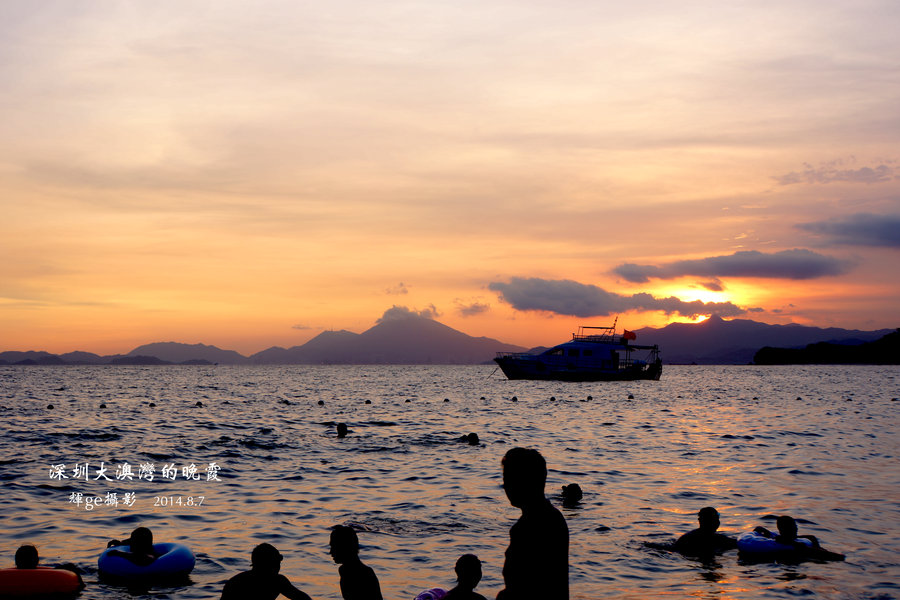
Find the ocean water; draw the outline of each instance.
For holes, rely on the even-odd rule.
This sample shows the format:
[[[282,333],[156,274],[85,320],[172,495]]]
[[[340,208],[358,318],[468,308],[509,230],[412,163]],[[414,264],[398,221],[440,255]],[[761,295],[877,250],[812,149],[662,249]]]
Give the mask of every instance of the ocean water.
[[[573,599],[704,598],[900,598],[900,371],[895,367],[666,366],[660,382],[567,383],[508,381],[490,366],[105,367],[0,367],[0,563],[11,567],[14,550],[22,543],[36,543],[45,563],[73,562],[86,572],[84,598],[218,598],[225,579],[248,568],[251,548],[264,540],[277,546],[285,557],[281,572],[315,599],[340,599],[337,570],[328,553],[329,528],[337,523],[352,523],[360,530],[362,560],[375,569],[387,600],[406,600],[433,586],[452,587],[454,562],[462,553],[475,552],[485,564],[479,592],[491,599],[502,586],[501,570],[510,527],[518,515],[501,490],[500,457],[513,446],[537,447],[549,461],[548,498],[561,507],[560,486],[577,482],[585,492],[580,505],[562,509],[570,530],[570,586]],[[772,514],[796,516],[802,533],[814,533],[826,548],[847,554],[845,563],[746,564],[732,551],[709,563],[647,548],[645,542],[666,542],[696,526],[696,510],[709,504],[720,509],[723,533],[736,535],[761,524],[773,528]],[[129,592],[97,580],[96,559],[108,539],[125,537],[139,524],[152,528],[157,541],[177,541],[192,547],[198,562],[187,585]],[[457,440],[472,431],[481,438],[476,447]],[[350,426],[346,439],[335,436],[338,421]]]

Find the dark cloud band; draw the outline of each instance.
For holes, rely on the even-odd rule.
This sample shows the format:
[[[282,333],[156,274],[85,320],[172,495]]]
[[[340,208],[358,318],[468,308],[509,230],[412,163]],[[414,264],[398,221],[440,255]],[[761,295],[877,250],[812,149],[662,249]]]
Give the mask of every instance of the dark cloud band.
[[[647,293],[640,293],[629,296],[613,293],[596,286],[568,280],[547,280],[536,278],[513,278],[508,282],[491,282],[488,288],[500,294],[502,299],[520,311],[546,311],[558,314],[582,317],[607,316],[632,311],[658,311],[692,317],[703,315],[734,316],[746,313],[745,309],[728,302],[721,303],[696,301],[688,302],[675,297],[657,298]]]
[[[859,213],[842,219],[798,224],[797,228],[827,237],[831,243],[866,246],[900,248],[900,215],[880,215],[864,213]]]
[[[707,278],[734,277],[753,278],[768,278],[802,280],[842,274],[852,266],[847,262],[804,249],[793,249],[769,254],[753,251],[741,251],[730,255],[710,257],[702,259],[679,261],[659,266],[627,263],[616,267],[613,271],[626,280],[635,283],[645,283],[651,279],[671,279],[687,276],[697,276]]]

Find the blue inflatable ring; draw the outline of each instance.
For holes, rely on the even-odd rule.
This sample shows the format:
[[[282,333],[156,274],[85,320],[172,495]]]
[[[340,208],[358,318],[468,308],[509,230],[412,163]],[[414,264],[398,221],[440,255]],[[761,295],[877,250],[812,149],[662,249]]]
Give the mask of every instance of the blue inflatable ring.
[[[173,578],[187,575],[193,570],[195,563],[195,557],[187,546],[175,543],[160,543],[152,545],[158,556],[151,564],[144,566],[138,565],[126,558],[110,554],[113,550],[130,551],[130,546],[116,546],[108,548],[101,554],[98,560],[98,568],[101,574],[124,579]]]
[[[757,554],[792,553],[802,552],[804,549],[796,546],[777,542],[774,537],[770,537],[754,532],[748,532],[739,536],[737,541],[738,549],[741,553]],[[811,540],[804,538],[797,538],[796,541],[806,546],[807,549],[813,549],[813,544]]]

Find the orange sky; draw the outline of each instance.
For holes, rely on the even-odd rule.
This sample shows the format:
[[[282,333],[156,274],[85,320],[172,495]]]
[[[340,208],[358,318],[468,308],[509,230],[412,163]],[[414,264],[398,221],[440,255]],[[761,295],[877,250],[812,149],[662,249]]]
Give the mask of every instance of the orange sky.
[[[249,354],[273,345],[296,346],[325,329],[366,330],[393,305],[424,312],[465,333],[531,346],[562,341],[581,324],[618,323],[632,329],[713,314],[770,322],[868,329],[900,326],[900,120],[900,7],[889,1],[744,3],[594,2],[361,2],[349,0],[309,5],[286,1],[191,3],[4,3],[0,8],[0,102],[2,106],[0,161],[0,349],[117,353],[151,341],[203,342]]]

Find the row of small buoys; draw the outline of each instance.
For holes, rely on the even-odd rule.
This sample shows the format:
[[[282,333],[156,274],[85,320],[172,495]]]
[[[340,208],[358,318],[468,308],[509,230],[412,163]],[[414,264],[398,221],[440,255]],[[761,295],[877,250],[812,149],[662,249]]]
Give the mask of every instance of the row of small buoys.
[[[286,399],[282,399],[278,402],[285,405],[293,405],[294,403]],[[194,407],[201,408],[205,407],[201,400],[194,403]],[[325,400],[317,400],[317,406],[325,406]],[[107,403],[101,403],[99,406],[100,409],[108,409]],[[514,395],[510,399],[511,402],[519,402],[518,397]],[[592,401],[593,396],[589,395],[581,402]],[[147,407],[154,408],[158,405],[154,402],[150,402]],[[55,405],[49,404],[46,408],[49,410],[55,410]],[[558,401],[556,396],[552,396],[548,399],[552,402]],[[372,404],[371,399],[366,399],[363,403],[368,405]],[[450,398],[444,398],[443,403],[450,403]],[[633,400],[635,395],[629,394],[627,399]],[[412,403],[411,399],[407,398],[404,403]],[[481,395],[480,400],[485,401],[486,397]],[[897,398],[893,398],[892,401],[897,401]],[[759,400],[755,396],[753,400]]]

